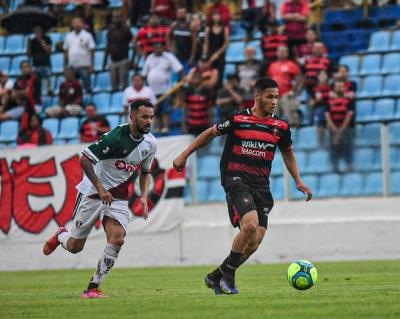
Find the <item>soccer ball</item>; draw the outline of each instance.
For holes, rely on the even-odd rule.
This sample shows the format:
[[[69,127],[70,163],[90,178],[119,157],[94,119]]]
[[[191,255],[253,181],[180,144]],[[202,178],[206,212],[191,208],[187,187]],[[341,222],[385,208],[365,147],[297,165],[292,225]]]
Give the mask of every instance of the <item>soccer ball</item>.
[[[299,260],[292,263],[289,267],[287,273],[287,278],[290,285],[296,289],[301,290],[306,290],[312,287],[317,281],[317,271],[315,266],[311,263],[305,260]]]

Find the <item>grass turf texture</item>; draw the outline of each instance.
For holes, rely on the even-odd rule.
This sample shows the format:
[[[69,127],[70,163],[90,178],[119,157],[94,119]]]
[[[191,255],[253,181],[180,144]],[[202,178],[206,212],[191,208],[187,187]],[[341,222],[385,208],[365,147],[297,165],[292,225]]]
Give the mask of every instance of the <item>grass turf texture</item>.
[[[111,298],[84,300],[79,297],[93,270],[32,271],[26,272],[0,272],[0,315],[1,319],[14,318],[190,318],[308,318],[400,318],[400,261],[369,261],[361,262],[315,263],[319,276],[317,284],[308,291],[297,291],[289,285],[286,279],[287,264],[271,265],[245,265],[237,273],[237,284],[241,293],[237,295],[229,295],[217,296],[203,285],[203,277],[213,267],[174,267],[139,269],[114,269],[101,288],[108,294]]]

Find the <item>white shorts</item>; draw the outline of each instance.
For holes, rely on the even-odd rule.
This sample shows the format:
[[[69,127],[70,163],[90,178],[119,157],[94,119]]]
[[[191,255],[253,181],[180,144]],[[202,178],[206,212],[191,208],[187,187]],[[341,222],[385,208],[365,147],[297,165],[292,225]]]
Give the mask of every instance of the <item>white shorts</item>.
[[[107,216],[118,221],[127,233],[127,228],[129,221],[130,211],[127,200],[114,200],[110,206],[103,204],[100,199],[93,199],[79,193],[76,201],[73,218],[73,225],[71,231],[72,238],[81,239],[87,238],[93,227],[98,219],[103,219],[103,216]]]

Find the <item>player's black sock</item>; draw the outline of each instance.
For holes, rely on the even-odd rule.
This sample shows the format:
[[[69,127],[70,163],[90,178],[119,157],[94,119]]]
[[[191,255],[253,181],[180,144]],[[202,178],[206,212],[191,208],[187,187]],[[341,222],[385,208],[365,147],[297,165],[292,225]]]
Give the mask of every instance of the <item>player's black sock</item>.
[[[92,282],[90,282],[88,286],[88,290],[95,288],[97,288],[100,286],[96,283]]]
[[[208,275],[209,278],[215,282],[219,282],[219,281],[223,275],[221,269],[226,266],[228,258],[228,256],[222,263],[220,266],[215,269],[210,273]]]
[[[243,253],[239,253],[232,251],[231,250],[230,254],[226,260],[226,264],[224,266],[224,262],[220,267],[220,268],[223,274],[225,275],[225,274],[229,276],[234,276],[236,270],[240,265],[241,264],[240,262],[242,254]]]

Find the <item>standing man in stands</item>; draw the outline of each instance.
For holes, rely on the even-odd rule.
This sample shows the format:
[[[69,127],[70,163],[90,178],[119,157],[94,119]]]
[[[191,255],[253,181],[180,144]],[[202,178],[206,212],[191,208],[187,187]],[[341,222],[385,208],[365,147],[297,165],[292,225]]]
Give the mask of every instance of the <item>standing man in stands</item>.
[[[72,21],[72,25],[73,31],[69,32],[66,37],[63,45],[64,53],[64,67],[69,66],[74,70],[77,76],[83,83],[86,93],[92,94],[90,74],[93,73],[94,67],[94,59],[95,43],[91,34],[83,29],[83,22],[81,17],[75,17]]]
[[[214,137],[227,134],[226,144],[221,159],[221,183],[225,190],[231,224],[235,227],[240,227],[240,231],[234,240],[230,253],[220,266],[205,277],[205,282],[208,287],[213,289],[215,293],[235,294],[240,293],[235,284],[235,272],[257,249],[264,237],[268,223],[268,216],[273,206],[273,199],[269,187],[269,178],[272,162],[277,146],[280,150],[286,167],[292,176],[298,189],[307,195],[307,200],[311,200],[312,192],[303,182],[299,173],[296,159],[294,154],[289,125],[274,114],[278,101],[278,84],[270,78],[260,78],[255,85],[255,101],[253,107],[232,115],[211,127],[198,136],[189,147],[182,152],[173,162],[174,168],[181,172],[185,167],[187,159],[193,152],[209,143]]]

